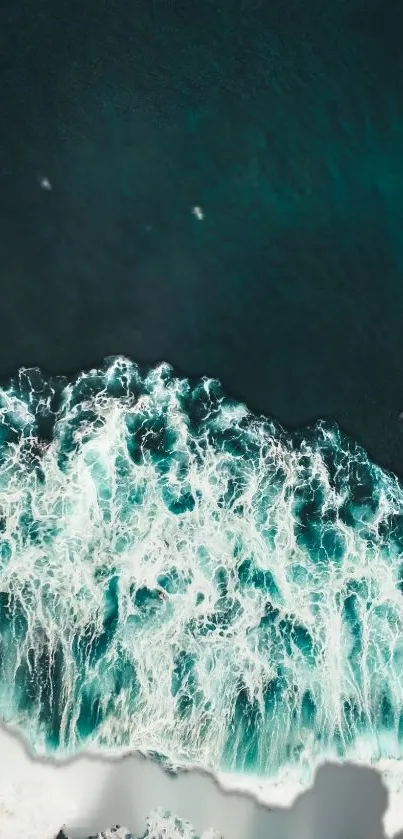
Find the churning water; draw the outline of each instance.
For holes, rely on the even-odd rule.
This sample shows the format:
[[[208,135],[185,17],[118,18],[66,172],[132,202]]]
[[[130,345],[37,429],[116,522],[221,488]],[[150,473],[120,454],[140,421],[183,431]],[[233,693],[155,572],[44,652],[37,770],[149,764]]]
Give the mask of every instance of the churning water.
[[[177,378],[166,363],[143,373],[132,361],[120,357],[107,360],[103,368],[80,374],[74,381],[47,379],[37,369],[21,370],[15,381],[0,391],[0,602],[1,656],[0,711],[5,722],[17,727],[36,753],[70,756],[88,747],[119,755],[137,750],[155,757],[173,770],[198,765],[214,772],[246,774],[274,782],[287,768],[309,784],[318,763],[328,757],[377,763],[383,758],[401,759],[403,748],[403,489],[396,478],[370,462],[364,451],[332,425],[323,422],[292,436],[270,420],[252,415],[245,406],[227,398],[217,381],[204,379],[194,383]]]

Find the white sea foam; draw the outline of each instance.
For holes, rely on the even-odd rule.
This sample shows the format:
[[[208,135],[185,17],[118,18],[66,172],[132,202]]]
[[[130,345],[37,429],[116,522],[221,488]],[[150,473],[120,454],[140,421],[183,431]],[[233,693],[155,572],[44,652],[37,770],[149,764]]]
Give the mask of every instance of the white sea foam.
[[[36,754],[68,757],[87,748],[114,756],[140,751],[181,768],[198,767],[239,783],[242,777],[269,795],[311,786],[315,769],[323,760],[352,760],[382,767],[381,759],[394,760],[396,770],[403,752],[403,599],[403,490],[396,478],[371,464],[365,453],[334,428],[322,423],[298,439],[225,397],[217,383],[206,380],[193,385],[175,378],[166,364],[143,376],[132,362],[119,358],[101,370],[83,374],[67,386],[45,381],[38,371],[20,372],[19,381],[0,393],[0,711],[3,719],[23,732]],[[392,792],[395,775],[388,767],[385,777]]]

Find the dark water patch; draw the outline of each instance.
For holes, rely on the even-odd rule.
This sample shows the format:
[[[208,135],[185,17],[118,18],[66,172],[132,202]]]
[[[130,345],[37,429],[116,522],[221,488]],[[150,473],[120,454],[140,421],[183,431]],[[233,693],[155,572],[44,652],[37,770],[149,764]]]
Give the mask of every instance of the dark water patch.
[[[21,711],[25,712],[31,716],[33,711],[35,711],[38,699],[38,684],[36,679],[35,662],[35,655],[33,650],[29,648],[26,658],[21,661],[15,673],[15,683],[18,707]]]
[[[391,697],[386,688],[382,697],[380,711],[380,716],[381,726],[388,731],[395,731],[395,713],[394,704]]]
[[[362,622],[360,614],[360,602],[356,594],[353,592],[344,599],[342,607],[342,618],[349,630],[351,639],[350,648],[347,654],[349,660],[356,678],[361,682],[361,667],[363,646],[362,629]]]
[[[262,724],[261,709],[257,701],[250,697],[249,691],[243,683],[238,684],[235,705],[229,723],[227,740],[224,751],[224,764],[230,767],[232,771],[249,771],[255,769],[259,759],[259,742]]]
[[[177,711],[180,719],[187,717],[191,714],[192,709],[197,698],[198,688],[198,684],[195,655],[182,651],[176,657],[173,669],[171,687],[172,696],[176,697]]]
[[[191,618],[187,624],[187,631],[192,635],[205,637],[211,634],[216,634],[220,637],[224,637],[227,633],[234,635],[234,623],[242,612],[242,606],[239,600],[235,597],[222,595],[215,602],[216,609],[200,616]]]
[[[135,415],[131,414],[127,416],[126,421],[129,439],[127,444],[129,453],[133,461],[138,465],[142,463],[145,457],[151,456],[153,463],[161,474],[165,474],[168,470],[170,464],[169,455],[175,447],[176,436],[172,429],[168,428],[166,418],[162,415],[147,415],[139,413]]]
[[[28,616],[23,604],[23,598],[20,599],[16,594],[0,591],[0,625],[1,635],[6,635],[10,630],[18,643],[22,643],[26,635],[28,628]]]
[[[83,689],[80,697],[80,711],[76,725],[78,737],[83,741],[92,737],[103,721],[104,715],[102,708],[101,696],[86,689]]]
[[[65,658],[62,646],[59,642],[54,649],[49,645],[45,645],[39,656],[35,656],[36,680],[41,686],[39,700],[39,724],[46,729],[47,740],[50,750],[57,749],[60,745],[60,735],[65,702],[63,688],[65,669]]]
[[[317,709],[315,701],[310,690],[306,690],[302,698],[301,707],[301,724],[307,728],[312,731],[314,727],[316,719]]]
[[[213,423],[219,412],[223,401],[225,397],[220,384],[216,381],[206,381],[198,383],[193,387],[183,388],[179,396],[180,403],[188,419],[188,424],[190,429],[193,433],[197,433],[207,423]]]
[[[37,650],[32,648],[28,650],[26,658],[21,660],[16,671],[15,678],[16,693],[18,700],[18,709],[26,713],[28,717],[37,717],[39,726],[45,733],[47,745],[50,751],[57,750],[61,744],[60,738],[63,715],[65,711],[64,687],[65,661],[64,652],[60,642],[53,646],[46,639]]]
[[[273,573],[268,570],[264,570],[256,566],[252,559],[246,559],[238,566],[237,573],[240,584],[244,587],[253,587],[262,592],[272,597],[276,598],[276,600],[281,601],[281,597],[280,592],[276,584]]]
[[[113,669],[115,684],[115,691],[117,698],[122,691],[127,691],[132,698],[139,694],[140,688],[137,676],[136,668],[126,651],[121,651],[115,658]]]
[[[185,576],[179,572],[177,568],[173,566],[168,573],[162,574],[158,576],[157,581],[158,585],[162,588],[169,594],[175,594],[179,592],[185,592],[191,581],[190,577]]]
[[[190,490],[188,491],[182,487],[178,487],[176,492],[174,486],[163,486],[162,497],[169,511],[175,515],[179,515],[190,512],[194,509],[196,501],[194,495]]]
[[[348,699],[343,702],[343,723],[342,727],[347,744],[353,744],[358,732],[359,733],[364,733],[368,727],[368,722],[362,708],[352,699]]]
[[[133,604],[139,612],[151,616],[155,614],[161,604],[161,594],[159,590],[155,589],[150,589],[144,585],[136,589],[133,584],[132,589]]]
[[[96,622],[88,623],[81,633],[74,637],[73,646],[73,652],[77,661],[81,667],[87,663],[91,668],[104,657],[107,650],[112,643],[119,623],[119,584],[118,577],[114,576],[109,582],[104,597],[104,611],[102,621],[102,627],[100,632]]]
[[[281,613],[279,609],[273,606],[269,600],[265,605],[264,614],[260,620],[259,624],[259,628],[265,630],[273,631],[276,626],[280,620]]]

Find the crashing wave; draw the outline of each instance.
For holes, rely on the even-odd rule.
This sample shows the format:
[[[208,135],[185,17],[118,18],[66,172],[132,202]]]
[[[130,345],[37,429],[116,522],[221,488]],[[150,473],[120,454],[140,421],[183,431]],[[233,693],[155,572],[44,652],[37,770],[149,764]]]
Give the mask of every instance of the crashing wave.
[[[326,758],[400,759],[403,745],[403,490],[396,477],[371,463],[363,450],[331,424],[320,422],[303,433],[288,435],[276,423],[256,416],[224,394],[218,382],[206,379],[193,383],[175,377],[168,364],[145,372],[122,357],[69,381],[45,378],[38,370],[22,370],[16,380],[0,392],[0,714],[6,722],[19,728],[35,752],[68,756],[88,746],[117,754],[137,750],[155,756],[173,769],[197,765],[212,771],[247,773],[273,779],[290,766],[311,782],[317,762]]]

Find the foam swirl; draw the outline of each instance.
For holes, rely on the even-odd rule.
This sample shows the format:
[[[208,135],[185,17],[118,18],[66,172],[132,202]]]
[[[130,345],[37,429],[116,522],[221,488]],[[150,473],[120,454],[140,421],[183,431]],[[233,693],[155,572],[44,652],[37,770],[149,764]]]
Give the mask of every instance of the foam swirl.
[[[368,761],[402,757],[403,731],[403,574],[403,492],[397,478],[372,464],[363,450],[332,425],[321,422],[303,434],[288,435],[275,423],[256,416],[224,394],[218,382],[205,379],[194,384],[175,377],[168,364],[144,373],[130,360],[116,358],[72,381],[46,379],[38,370],[22,370],[16,380],[0,392],[0,709],[3,720],[20,728],[37,753],[71,754],[89,746],[120,753],[140,749],[175,767],[198,765],[214,771],[248,772],[272,779],[287,766],[299,767],[308,779],[323,756],[352,757],[360,751]]]

